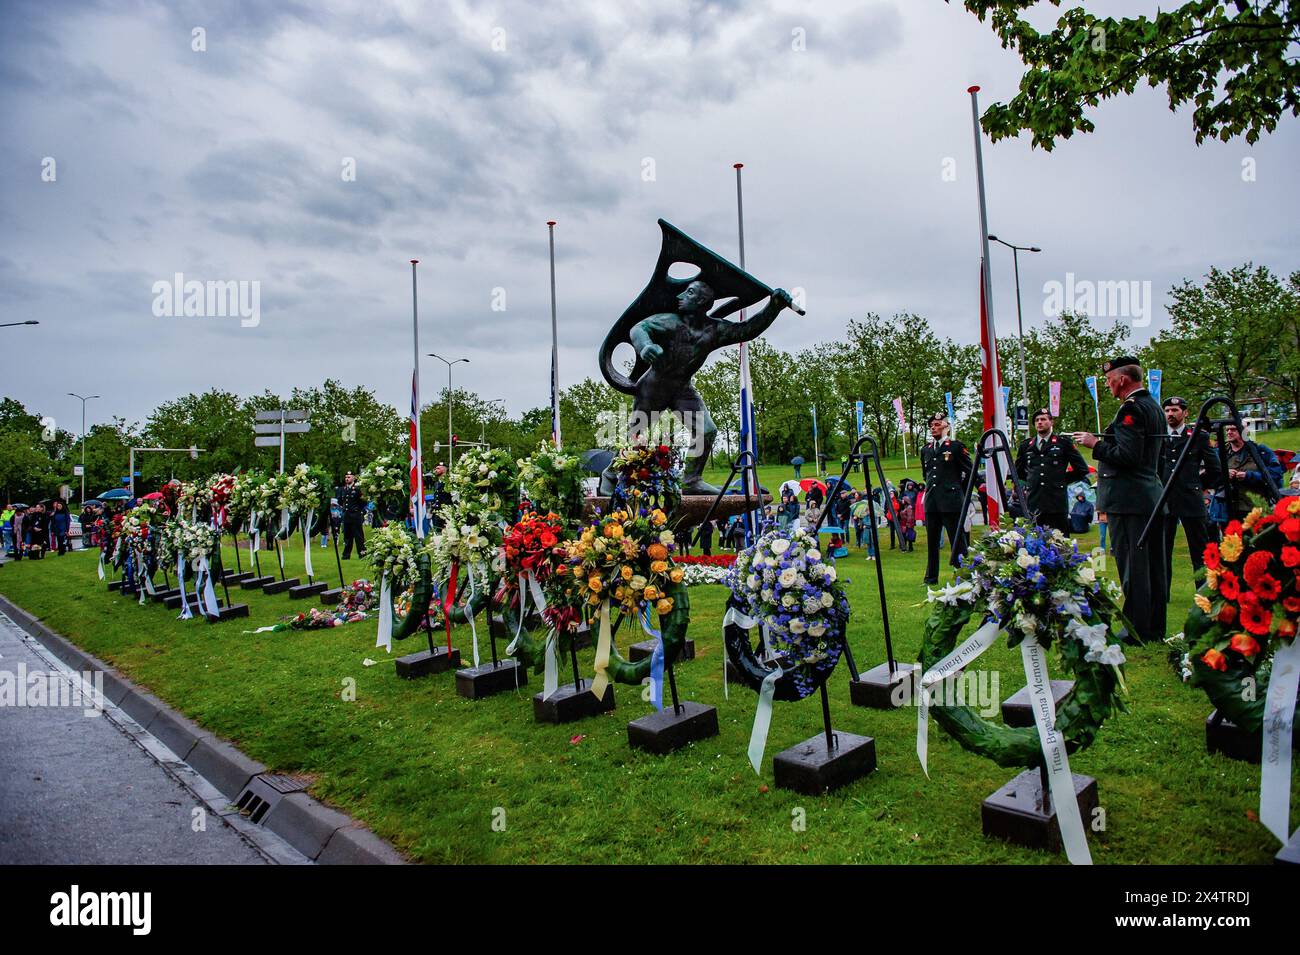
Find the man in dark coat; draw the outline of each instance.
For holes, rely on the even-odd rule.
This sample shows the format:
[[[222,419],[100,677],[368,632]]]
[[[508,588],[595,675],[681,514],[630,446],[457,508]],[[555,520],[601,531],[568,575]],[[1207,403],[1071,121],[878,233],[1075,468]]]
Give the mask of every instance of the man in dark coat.
[[[921,456],[926,488],[923,500],[928,554],[925,584],[938,584],[939,562],[939,533],[941,528],[946,532],[947,540],[957,542],[949,562],[955,567],[966,550],[966,536],[959,524],[966,486],[972,466],[971,458],[964,444],[947,436],[948,423],[943,413],[930,415],[928,422],[933,440],[922,449]]]
[[[1018,477],[1025,485],[1029,513],[1037,515],[1036,520],[1039,525],[1055,528],[1065,533],[1070,533],[1067,486],[1075,481],[1087,480],[1088,465],[1069,436],[1053,434],[1053,419],[1048,408],[1042,408],[1035,413],[1034,424],[1036,435],[1021,442],[1015,464]]]
[[[1091,449],[1098,464],[1099,481],[1097,510],[1107,513],[1125,600],[1123,611],[1136,630],[1136,638],[1144,643],[1165,638],[1167,599],[1163,545],[1159,532],[1163,529],[1161,521],[1142,549],[1137,548],[1138,538],[1154,512],[1160,497],[1159,462],[1167,430],[1162,410],[1142,383],[1144,373],[1135,357],[1121,356],[1106,362],[1102,368],[1109,392],[1123,403],[1101,437],[1083,431],[1075,434],[1076,443]]]
[[[1172,576],[1172,557],[1177,529],[1181,522],[1188,545],[1193,572],[1203,568],[1203,554],[1209,539],[1208,515],[1205,503],[1205,491],[1221,484],[1221,470],[1218,456],[1210,447],[1208,430],[1198,431],[1186,422],[1188,405],[1182,397],[1172,396],[1162,403],[1168,430],[1162,453],[1160,475],[1162,483],[1168,483],[1180,455],[1190,443],[1185,459],[1166,497],[1164,548],[1167,589]]]
[[[362,524],[366,511],[365,503],[360,489],[357,485],[355,475],[350,471],[345,474],[343,486],[338,489],[336,496],[343,513],[342,523],[344,543],[343,558],[349,560],[354,543],[360,557],[365,557],[365,542]]]

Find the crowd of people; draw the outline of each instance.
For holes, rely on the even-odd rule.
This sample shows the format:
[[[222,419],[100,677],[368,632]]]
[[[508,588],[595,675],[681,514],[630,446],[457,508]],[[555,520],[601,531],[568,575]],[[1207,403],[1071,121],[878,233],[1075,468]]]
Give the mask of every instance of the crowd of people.
[[[14,559],[42,559],[48,552],[63,556],[72,548],[73,521],[65,500],[51,499],[31,505],[16,503],[7,504],[0,511],[0,536],[5,556]],[[84,527],[91,508],[83,506],[83,515],[80,524]]]

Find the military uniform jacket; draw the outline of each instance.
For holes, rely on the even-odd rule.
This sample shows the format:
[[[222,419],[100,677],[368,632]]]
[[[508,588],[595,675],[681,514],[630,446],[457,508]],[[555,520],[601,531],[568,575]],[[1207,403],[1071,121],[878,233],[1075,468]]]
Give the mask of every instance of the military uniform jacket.
[[[1125,400],[1093,449],[1093,456],[1098,464],[1099,485],[1097,511],[1120,514],[1151,514],[1158,502],[1162,487],[1159,476],[1160,458],[1168,429],[1160,408],[1146,388],[1138,388]]]
[[[336,496],[345,517],[353,518],[365,514],[365,505],[359,486],[355,485],[344,485],[339,488]]]
[[[1022,441],[1016,459],[1016,470],[1019,478],[1027,484],[1027,497],[1030,510],[1039,514],[1064,514],[1068,512],[1067,485],[1076,481],[1088,479],[1088,466],[1070,437],[1053,433],[1044,439],[1035,434],[1032,438]],[[1073,468],[1073,474],[1066,475],[1069,468]],[[1041,439],[1043,447],[1038,447]]]
[[[1197,432],[1194,426],[1186,425],[1181,435],[1166,435],[1160,463],[1160,477],[1163,484],[1168,480],[1183,449],[1190,441],[1192,446],[1166,499],[1167,512],[1180,517],[1194,517],[1205,518],[1207,514],[1203,494],[1205,489],[1214,489],[1223,482],[1218,454],[1210,448],[1208,431]]]
[[[965,446],[960,441],[946,439],[924,447],[921,452],[924,479],[926,484],[924,500],[925,511],[959,513],[962,507],[965,490],[972,466],[972,460]]]

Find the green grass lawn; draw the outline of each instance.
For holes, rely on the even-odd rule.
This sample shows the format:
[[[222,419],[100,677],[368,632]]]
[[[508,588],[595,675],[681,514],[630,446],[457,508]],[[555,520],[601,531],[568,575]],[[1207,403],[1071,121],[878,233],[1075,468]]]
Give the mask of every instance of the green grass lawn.
[[[721,736],[664,758],[631,751],[625,723],[650,711],[636,687],[616,686],[618,708],[611,714],[560,727],[533,723],[531,702],[541,677],[522,690],[471,703],[457,696],[450,673],[410,682],[396,678],[391,658],[374,648],[375,625],[368,621],[327,631],[244,634],[304,607],[304,602],[240,591],[252,618],[219,625],[177,621],[174,613],[112,594],[96,579],[94,554],[84,553],[8,564],[0,572],[0,592],[272,769],[311,775],[313,795],[356,816],[415,860],[426,862],[1045,863],[1062,859],[986,839],[980,833],[980,802],[1014,774],[964,751],[932,723],[928,780],[915,759],[915,710],[875,711],[850,706],[843,662],[831,682],[832,713],[838,729],[875,737],[879,764],[876,773],[828,796],[807,797],[772,788],[771,756],[821,730],[817,700],[777,705],[762,774],[756,776],[745,758],[756,694],[735,686],[724,700],[720,623],[725,591],[715,586],[691,591],[696,659],[677,668],[682,696],[718,706]],[[1108,721],[1094,747],[1071,758],[1073,770],[1097,777],[1107,829],[1089,836],[1098,863],[1268,863],[1278,846],[1252,815],[1258,810],[1259,767],[1205,754],[1203,721],[1210,708],[1202,693],[1182,685],[1167,664],[1164,645],[1132,650],[1128,672],[1132,711]],[[898,658],[916,660],[924,615],[923,550],[885,553],[890,616]],[[849,640],[863,669],[884,660],[873,567],[856,550],[840,564],[854,604]],[[998,673],[1003,699],[1025,684],[1018,654],[996,647],[978,665]],[[1172,608],[1187,607],[1191,593],[1189,564],[1180,538]],[[316,569],[335,577],[332,551],[315,550]],[[344,568],[349,579],[366,575],[365,564],[355,559]],[[455,644],[469,656],[469,630],[459,628]],[[302,565],[301,543],[287,557],[291,573]],[[806,831],[791,827],[796,807],[806,811]],[[356,680],[356,702],[340,698],[347,680]],[[505,809],[505,831],[492,828],[496,808]],[[418,649],[418,638],[396,646],[399,653]],[[1180,629],[1180,613],[1171,609],[1172,630]]]

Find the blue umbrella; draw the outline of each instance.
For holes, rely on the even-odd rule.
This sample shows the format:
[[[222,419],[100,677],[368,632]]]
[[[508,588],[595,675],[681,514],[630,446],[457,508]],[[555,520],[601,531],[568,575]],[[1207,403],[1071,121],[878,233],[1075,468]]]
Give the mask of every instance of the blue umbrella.
[[[129,490],[124,488],[117,488],[105,492],[98,496],[97,500],[106,501],[130,499],[132,496]]]
[[[805,463],[805,459],[801,456],[796,456],[790,460],[790,464],[794,466],[801,466]]]

